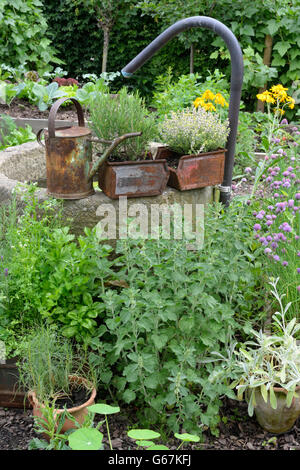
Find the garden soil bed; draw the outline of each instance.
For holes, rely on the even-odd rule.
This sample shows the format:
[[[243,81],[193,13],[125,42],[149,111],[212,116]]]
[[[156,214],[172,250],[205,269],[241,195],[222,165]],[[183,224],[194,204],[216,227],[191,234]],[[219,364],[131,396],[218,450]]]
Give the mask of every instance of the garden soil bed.
[[[298,420],[292,429],[285,434],[276,436],[264,431],[257,423],[255,418],[250,418],[247,413],[247,405],[243,402],[225,399],[221,412],[222,421],[219,427],[219,437],[212,436],[209,431],[203,431],[203,443],[185,445],[184,449],[197,450],[214,450],[218,451],[231,450],[245,451],[258,450],[300,450],[300,420]],[[39,437],[34,430],[34,423],[31,410],[24,411],[20,409],[6,409],[0,408],[0,450],[27,450],[29,441],[34,437]],[[109,416],[109,424],[112,441],[113,450],[134,450],[135,447],[126,433],[130,426],[135,423],[134,410],[127,410],[127,416],[123,414]],[[169,440],[166,444],[171,450],[175,450],[178,444]],[[104,438],[105,449],[109,450],[108,440]],[[102,431],[106,437],[106,430],[103,426]]]
[[[10,106],[0,104],[0,114],[5,114],[15,118],[38,119],[48,119],[50,109],[43,111],[39,111],[38,107],[30,105],[28,101],[20,99],[16,99],[12,101]],[[77,121],[77,114],[75,106],[72,104],[66,107],[60,107],[57,112],[56,117],[57,120],[62,120]]]

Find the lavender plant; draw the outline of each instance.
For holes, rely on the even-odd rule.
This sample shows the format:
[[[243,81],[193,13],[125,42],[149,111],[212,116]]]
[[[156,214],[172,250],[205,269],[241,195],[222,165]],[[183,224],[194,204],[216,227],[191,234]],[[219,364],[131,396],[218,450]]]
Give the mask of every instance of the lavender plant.
[[[229,132],[229,127],[228,120],[221,122],[219,116],[205,110],[204,108],[199,107],[196,109],[186,109],[176,112],[172,112],[170,118],[166,118],[159,126],[160,137],[164,143],[168,145],[170,149],[182,155],[189,154],[197,154],[204,152],[216,150],[220,148],[224,148]]]

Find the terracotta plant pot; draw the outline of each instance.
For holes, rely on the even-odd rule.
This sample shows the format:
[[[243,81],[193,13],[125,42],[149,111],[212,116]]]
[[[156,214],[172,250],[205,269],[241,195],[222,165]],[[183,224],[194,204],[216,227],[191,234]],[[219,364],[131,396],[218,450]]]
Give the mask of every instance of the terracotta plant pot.
[[[71,408],[67,410],[75,419],[79,424],[83,424],[83,423],[88,412],[87,407],[95,403],[96,391],[93,387],[90,397],[86,402],[79,406]],[[28,394],[28,398],[33,408],[33,415],[39,417],[44,417],[41,410],[44,405],[38,401],[38,399],[34,391],[30,391]],[[76,427],[74,423],[70,419],[66,419],[61,430],[61,433],[64,433],[70,429],[75,429]],[[88,385],[88,381],[81,377],[76,377],[76,383]],[[54,412],[57,417],[65,410],[61,409],[56,409]],[[75,377],[70,376],[70,381],[75,381]]]
[[[259,390],[258,389],[255,393],[256,404],[254,409],[257,420],[261,427],[270,433],[279,434],[289,431],[293,426],[295,422],[300,415],[300,386],[297,386],[296,391],[299,396],[298,398],[293,398],[291,406],[288,408],[286,404],[286,399],[287,391],[279,387],[274,387],[274,391],[277,399],[277,409],[272,408],[269,401],[266,404]]]
[[[98,175],[98,181],[99,187],[106,195],[112,199],[117,199],[121,196],[125,196],[129,198],[148,196],[154,196],[162,194],[166,187],[169,176],[169,172],[167,164],[165,160],[142,160],[144,161],[106,162],[99,168]]]

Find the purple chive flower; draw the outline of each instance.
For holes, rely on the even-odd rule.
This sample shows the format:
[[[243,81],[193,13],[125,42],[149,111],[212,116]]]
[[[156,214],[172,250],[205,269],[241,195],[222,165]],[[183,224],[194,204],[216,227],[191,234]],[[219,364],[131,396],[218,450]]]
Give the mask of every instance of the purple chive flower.
[[[281,258],[277,255],[274,255],[273,257],[274,261],[279,261],[280,259]]]
[[[272,236],[270,235],[269,234],[266,238],[267,241],[269,242],[273,240]]]
[[[292,227],[286,222],[282,223],[284,224],[281,224],[279,228],[286,232],[290,232],[292,231]]]
[[[289,123],[288,122],[286,118],[285,118],[281,121],[281,125],[285,125]]]
[[[297,256],[300,257],[300,252],[299,253],[298,251]]]
[[[300,274],[300,268],[297,268],[297,273]]]
[[[297,289],[300,293],[300,285],[299,286],[298,284]]]
[[[269,254],[273,252],[272,251],[270,248],[266,248],[264,251],[265,254]]]
[[[250,167],[246,167],[245,169],[245,173],[251,173],[252,172],[252,168]]]
[[[8,268],[5,268],[4,273],[5,277],[9,276],[8,275]]]
[[[288,262],[287,261],[283,261],[282,264],[284,266],[288,266]]]
[[[300,200],[300,193],[296,193],[295,195],[295,199],[298,200]]]
[[[288,202],[288,207],[291,207],[289,208],[294,207],[294,200],[292,199],[291,198]]]
[[[253,227],[254,230],[256,231],[260,231],[261,229],[261,225],[259,224],[255,224]]]
[[[273,197],[274,195],[274,198],[278,198],[279,196],[279,194],[278,193],[274,193]]]
[[[263,214],[260,213],[256,215],[256,219],[262,220],[264,218]]]

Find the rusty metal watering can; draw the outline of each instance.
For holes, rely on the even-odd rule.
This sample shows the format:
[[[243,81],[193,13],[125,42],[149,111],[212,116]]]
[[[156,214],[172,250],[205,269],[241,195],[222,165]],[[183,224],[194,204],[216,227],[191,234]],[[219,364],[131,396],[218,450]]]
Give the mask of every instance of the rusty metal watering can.
[[[112,141],[102,141],[96,138],[92,138],[91,130],[85,127],[84,116],[82,108],[78,101],[73,98],[61,98],[54,103],[50,110],[47,129],[40,129],[37,134],[38,143],[46,147],[47,190],[49,195],[61,199],[81,199],[94,194],[93,183],[93,177],[114,149],[126,138],[140,136],[142,133],[132,133],[121,136]],[[78,118],[78,126],[66,126],[55,129],[55,119],[57,111],[61,104],[66,100],[70,100],[75,104]],[[92,142],[110,144],[103,154],[93,164],[92,159]],[[44,133],[45,139],[45,146],[41,140],[42,133]]]

